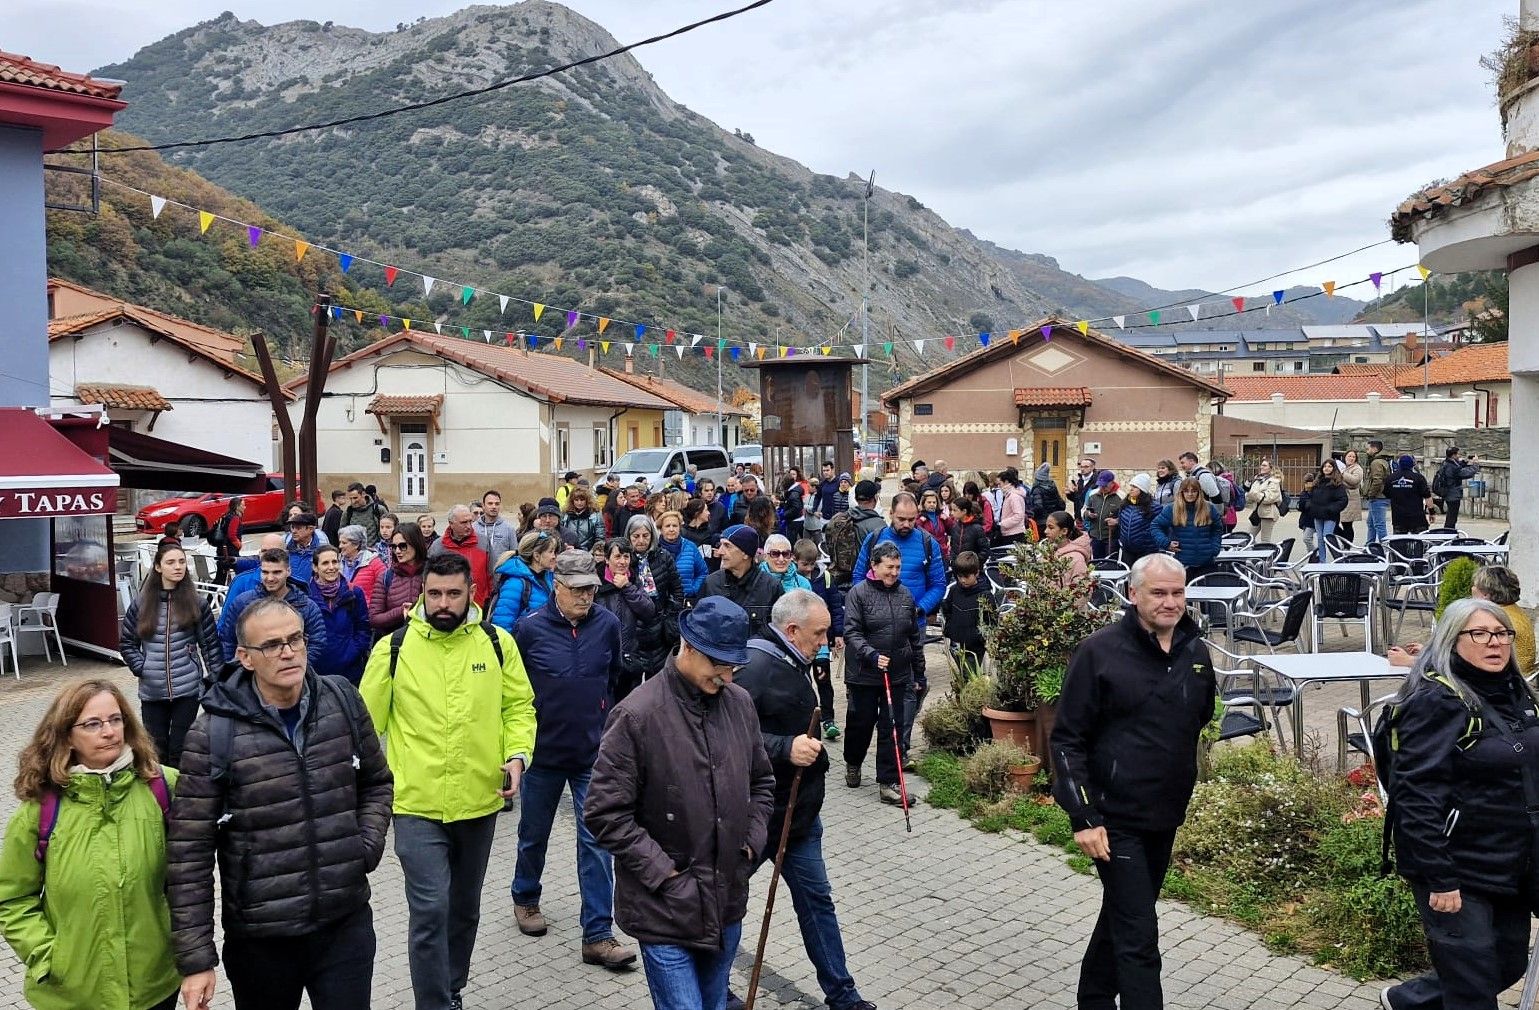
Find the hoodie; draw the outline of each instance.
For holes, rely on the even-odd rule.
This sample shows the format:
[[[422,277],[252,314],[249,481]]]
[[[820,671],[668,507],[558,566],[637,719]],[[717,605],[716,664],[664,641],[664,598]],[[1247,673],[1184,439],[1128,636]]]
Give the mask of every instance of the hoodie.
[[[1088,534],[1083,533],[1056,549],[1055,555],[1069,559],[1070,567],[1064,578],[1066,584],[1072,579],[1083,576],[1088,572],[1092,551],[1091,539]]]

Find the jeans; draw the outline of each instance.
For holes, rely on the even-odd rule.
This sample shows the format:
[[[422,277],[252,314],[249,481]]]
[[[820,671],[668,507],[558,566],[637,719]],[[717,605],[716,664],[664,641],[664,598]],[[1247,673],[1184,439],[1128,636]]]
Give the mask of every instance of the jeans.
[[[1388,535],[1390,508],[1390,504],[1388,498],[1375,498],[1367,501],[1368,513],[1367,511],[1368,536],[1367,543],[1371,544],[1381,541]]]
[[[183,697],[170,700],[141,700],[141,717],[146,731],[155,745],[158,758],[161,762],[174,768],[180,768],[180,758],[187,732],[199,711],[200,699],[196,697]]]
[[[298,1010],[303,992],[308,992],[313,1010],[366,1010],[370,1007],[372,972],[377,948],[371,910],[367,905],[352,915],[300,936],[260,937],[227,934],[222,957],[237,1010]]]
[[[1111,860],[1094,864],[1103,884],[1103,904],[1087,947],[1078,984],[1077,1005],[1082,1010],[1161,1010],[1163,1002],[1156,902],[1170,859],[1175,831],[1155,832],[1133,831],[1107,827]]]
[[[721,949],[702,951],[669,944],[640,944],[640,950],[648,988],[656,1010],[724,1010],[731,966],[741,938],[742,922],[723,926]]]
[[[408,907],[408,955],[416,1010],[449,1010],[451,994],[461,991],[466,984],[480,916],[480,894],[496,826],[496,813],[479,818],[446,823],[408,815],[396,815],[394,822],[395,850],[402,868]]]
[[[1446,511],[1443,529],[1452,530],[1457,529],[1457,523],[1462,499],[1456,498],[1450,499],[1445,497],[1444,502]]]
[[[830,884],[822,851],[823,826],[820,818],[816,818],[808,834],[803,838],[788,842],[782,868],[782,876],[790,892],[806,952],[814,967],[827,1004],[833,1010],[844,1010],[859,1003],[862,999],[848,970]]]
[[[1330,560],[1327,542],[1336,529],[1336,520],[1325,520],[1315,519],[1314,526],[1316,536],[1317,560],[1321,563],[1326,563]]]
[[[893,745],[893,724],[883,685],[847,684],[847,710],[844,740],[844,758],[846,763],[858,767],[863,764],[875,731],[877,783],[896,786],[899,780],[897,756]],[[911,679],[893,685],[893,705],[898,711],[898,722],[901,727]]]
[[[1527,963],[1530,913],[1528,902],[1521,896],[1492,896],[1461,890],[1461,911],[1452,914],[1431,911],[1428,889],[1413,883],[1412,888],[1424,927],[1432,970],[1391,988],[1389,1000],[1393,1010],[1496,1010],[1498,994],[1523,977]]]
[[[567,771],[544,768],[535,763],[524,774],[520,791],[521,801],[515,874],[511,886],[512,900],[519,905],[530,906],[539,905],[541,893],[540,878],[545,864],[547,844],[564,789],[570,787],[576,826],[578,881],[581,898],[581,926],[583,943],[592,943],[613,937],[612,921],[614,881],[611,855],[598,846],[583,820],[583,807],[592,775],[591,770]]]

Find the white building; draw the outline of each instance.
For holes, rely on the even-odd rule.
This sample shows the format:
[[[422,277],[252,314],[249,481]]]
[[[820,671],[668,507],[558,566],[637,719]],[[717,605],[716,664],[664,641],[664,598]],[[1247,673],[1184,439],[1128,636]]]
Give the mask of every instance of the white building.
[[[742,422],[748,415],[745,411],[676,381],[659,376],[637,374],[631,369],[633,359],[626,359],[626,370],[602,369],[606,374],[670,402],[675,407],[665,414],[665,428],[669,445],[719,445],[730,450],[746,440],[742,435]]]

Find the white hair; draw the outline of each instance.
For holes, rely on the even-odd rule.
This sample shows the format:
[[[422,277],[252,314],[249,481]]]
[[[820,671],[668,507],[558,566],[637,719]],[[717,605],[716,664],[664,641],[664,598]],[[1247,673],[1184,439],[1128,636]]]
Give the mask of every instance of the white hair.
[[[1133,589],[1141,588],[1148,574],[1155,572],[1180,575],[1184,580],[1186,573],[1184,565],[1172,555],[1164,553],[1152,553],[1139,558],[1132,567],[1129,578],[1129,584]]]
[[[791,625],[806,626],[815,612],[821,607],[826,614],[827,606],[819,596],[810,590],[798,588],[783,594],[772,607],[770,618],[772,626],[783,631]]]
[[[462,514],[469,516],[473,515],[472,509],[467,504],[457,504],[450,509],[448,518],[452,521]]]
[[[791,544],[788,538],[781,534],[775,533],[766,538],[764,545],[765,550],[769,550],[772,546],[790,549]]]

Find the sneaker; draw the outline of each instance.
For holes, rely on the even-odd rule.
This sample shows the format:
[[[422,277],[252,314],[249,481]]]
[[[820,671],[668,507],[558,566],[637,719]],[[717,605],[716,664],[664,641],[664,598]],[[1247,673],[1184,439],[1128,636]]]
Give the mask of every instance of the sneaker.
[[[744,1001],[734,993],[729,990],[727,994],[725,1005],[725,1010],[744,1010],[746,1005]]]
[[[529,936],[544,936],[547,932],[547,923],[538,905],[520,905],[515,903],[515,919],[520,932]]]
[[[866,1000],[862,1000],[841,1009],[842,1010],[878,1010],[875,1004]]]
[[[828,720],[823,723],[823,736],[825,740],[831,741],[839,739],[841,731],[836,722],[832,720]]]
[[[1379,997],[1381,1005],[1385,1010],[1395,1010],[1390,999],[1391,986],[1386,986],[1380,992]]]
[[[463,1010],[463,999],[460,992],[452,992],[450,1000],[450,1010]]]
[[[637,954],[611,937],[589,943],[583,943],[581,951],[582,961],[586,964],[602,966],[612,970],[623,968],[635,962]]]
[[[899,789],[897,785],[879,784],[879,797],[881,802],[894,805],[901,805],[902,799]]]
[[[862,779],[861,768],[857,765],[847,765],[845,776],[846,785],[851,788],[856,788],[860,787]]]
[[[917,763],[910,757],[905,757],[902,766],[902,770],[906,773],[913,773],[917,772]]]

